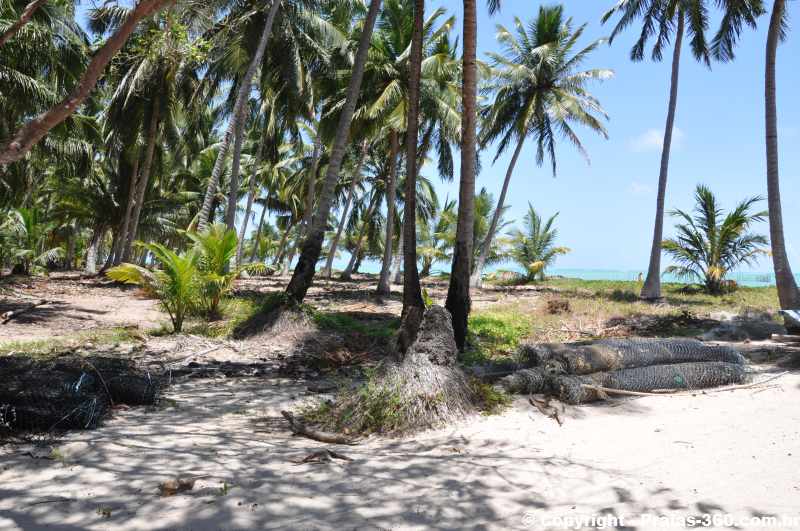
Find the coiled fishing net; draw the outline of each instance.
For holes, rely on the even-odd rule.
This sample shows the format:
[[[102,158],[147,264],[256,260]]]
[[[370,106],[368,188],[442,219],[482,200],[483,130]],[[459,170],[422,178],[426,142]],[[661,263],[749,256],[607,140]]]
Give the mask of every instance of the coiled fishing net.
[[[740,364],[721,362],[699,362],[664,365],[657,365],[590,374],[581,376],[567,375],[551,375],[552,390],[562,401],[572,404],[579,404],[604,399],[603,393],[592,386],[625,391],[648,392],[659,390],[693,390],[742,383],[747,380],[748,374],[746,367]]]
[[[150,405],[156,403],[164,381],[161,376],[139,368],[130,360],[105,357],[64,356],[48,360],[37,360],[23,356],[7,356],[0,359],[0,425],[13,430],[44,430],[89,429],[96,427],[108,411],[111,404]]]

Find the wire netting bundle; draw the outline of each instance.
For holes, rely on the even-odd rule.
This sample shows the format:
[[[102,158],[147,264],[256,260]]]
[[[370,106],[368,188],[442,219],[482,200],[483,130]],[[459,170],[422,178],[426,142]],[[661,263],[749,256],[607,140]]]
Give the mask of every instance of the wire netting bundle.
[[[130,360],[106,357],[63,356],[47,360],[38,360],[23,356],[8,356],[0,359],[0,425],[19,430],[54,430],[95,428],[107,411],[110,404],[146,405],[155,404],[162,385],[162,378],[140,369]]]
[[[542,366],[552,373],[581,375],[604,371],[660,365],[696,362],[721,362],[742,365],[746,362],[741,355],[730,347],[723,346],[707,345],[695,339],[683,338],[632,338],[628,339],[606,339],[586,344],[534,344],[525,345],[520,349],[519,354],[525,364],[531,366]]]
[[[549,391],[551,386],[551,375],[547,374],[542,368],[532,368],[530,369],[521,369],[501,379],[498,383],[506,392],[514,394],[532,394],[545,393]]]
[[[579,404],[604,399],[603,392],[593,387],[600,387],[624,391],[643,392],[650,392],[658,390],[686,390],[701,389],[745,382],[748,374],[745,366],[739,364],[722,362],[696,362],[665,365],[657,365],[590,374],[581,376],[567,375],[551,375],[552,390],[562,401],[572,404]]]

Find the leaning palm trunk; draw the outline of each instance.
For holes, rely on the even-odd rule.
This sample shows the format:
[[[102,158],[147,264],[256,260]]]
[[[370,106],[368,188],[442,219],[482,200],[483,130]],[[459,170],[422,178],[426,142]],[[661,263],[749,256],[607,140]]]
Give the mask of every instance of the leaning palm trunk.
[[[270,36],[273,23],[280,4],[282,0],[273,0],[258,46],[249,66],[242,80],[234,107],[232,117],[220,146],[219,151],[205,194],[198,221],[198,230],[202,231],[206,228],[209,221],[213,202],[224,168],[231,141],[239,127],[239,122],[250,92],[252,80],[259,65],[262,61],[265,49]]]
[[[401,317],[401,327],[397,343],[399,352],[405,354],[415,341],[419,331],[425,309],[417,266],[416,213],[417,154],[419,116],[419,90],[421,73],[424,8],[425,4],[424,0],[414,0],[414,22],[409,67],[409,81],[406,148],[406,169],[404,218],[402,235],[404,248],[403,253],[404,265],[403,288],[403,307]]]
[[[238,238],[236,256],[236,267],[240,266],[242,261],[243,248],[245,236],[257,189],[257,174],[262,161],[264,142],[259,140],[255,161],[251,175],[249,187],[247,203],[244,217]],[[259,231],[263,222],[263,211],[261,221],[259,224]]]
[[[237,121],[238,123],[235,133],[229,187],[228,202],[225,217],[225,222],[228,230],[235,230],[236,213],[238,201],[239,189],[239,181],[241,166],[241,157],[243,146],[246,123],[246,107],[242,106],[241,113]]]
[[[322,152],[322,141],[319,131],[314,141],[314,149],[312,155],[312,163],[308,177],[307,190],[305,201],[305,209],[303,219],[303,235],[305,236],[310,229],[312,221],[316,190],[316,179]]]
[[[6,165],[21,159],[53,128],[71,116],[90,94],[104,71],[106,66],[124,45],[140,20],[155,13],[165,6],[174,2],[174,0],[140,0],[118,29],[95,54],[73,91],[57,105],[27,123],[14,135],[12,140],[0,147],[0,165]]]
[[[681,49],[684,32],[685,16],[681,11],[678,16],[678,22],[673,55],[668,112],[664,136],[658,187],[656,211],[650,259],[648,271],[640,296],[645,299],[659,299],[661,295],[661,262],[664,210],[670,153],[673,133],[677,100]]]
[[[346,268],[341,275],[341,280],[350,280],[355,272],[360,261],[360,257],[363,244],[369,226],[369,222],[371,219],[378,202],[377,200],[379,196],[376,190],[374,193],[362,222],[362,226],[359,232],[353,252]]]
[[[337,182],[348,140],[352,118],[358,98],[374,26],[380,9],[381,0],[371,0],[368,12],[364,21],[358,49],[354,62],[346,99],[339,121],[320,197],[317,215],[313,218],[311,228],[303,244],[299,260],[291,280],[286,289],[287,295],[294,301],[298,303],[302,302],[313,281],[317,261],[320,255]]]
[[[489,230],[482,245],[480,253],[474,267],[471,279],[471,287],[482,287],[482,272],[489,254],[491,247],[504,206],[509,184],[516,164],[524,143],[525,136],[520,138],[507,170],[500,196],[493,215]]]
[[[256,258],[257,258],[260,246],[261,238],[265,216],[267,209],[265,205],[262,209],[258,226],[254,240],[254,244],[250,259],[250,262],[255,262]]]
[[[476,168],[477,118],[477,23],[476,0],[464,0],[463,41],[462,105],[463,111],[462,123],[461,168],[457,230],[446,307],[452,316],[453,328],[458,349],[463,352],[466,342],[468,319],[471,305],[469,284],[471,272],[473,249],[474,213],[474,200]]]
[[[148,132],[148,137],[144,163],[135,188],[135,202],[133,211],[122,254],[122,260],[126,262],[129,261],[133,244],[137,234],[139,221],[147,189],[149,182],[158,134],[160,115],[158,102],[156,102],[152,112],[151,121]]]
[[[781,22],[785,14],[785,0],[775,0],[768,32],[766,51],[765,87],[767,172],[768,204],[772,256],[779,300],[782,309],[800,309],[800,295],[787,256],[784,237],[780,190],[776,90],[776,57],[777,47],[781,38]]]
[[[273,265],[279,265],[283,259],[286,253],[286,249],[289,236],[291,232],[294,227],[295,223],[294,221],[290,221],[280,241],[276,255],[274,260]]]
[[[399,149],[399,145],[398,136],[396,131],[391,131],[390,138],[389,168],[386,181],[386,191],[387,213],[386,233],[384,243],[384,252],[379,280],[377,290],[377,294],[381,296],[386,296],[390,294],[390,278],[392,262],[392,249],[394,237],[394,222],[396,206],[396,184],[397,160]]]
[[[356,188],[360,179],[362,168],[366,160],[368,144],[366,140],[362,144],[361,156],[352,178],[348,193],[336,234],[332,241],[324,269],[322,275],[325,279],[330,279],[332,272],[332,267],[335,257],[339,241],[347,223],[349,211],[354,198]]]
[[[11,25],[0,37],[0,48],[10,39],[19,32],[21,28],[25,26],[31,19],[36,11],[45,4],[47,0],[33,0],[24,9],[18,20]]]

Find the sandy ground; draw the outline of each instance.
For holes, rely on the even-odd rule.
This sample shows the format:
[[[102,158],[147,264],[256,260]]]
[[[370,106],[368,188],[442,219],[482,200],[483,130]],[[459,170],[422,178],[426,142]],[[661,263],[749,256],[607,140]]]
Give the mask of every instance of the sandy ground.
[[[502,416],[472,418],[453,427],[402,440],[374,438],[359,446],[336,448],[353,460],[297,465],[292,462],[325,445],[290,435],[278,411],[306,400],[304,388],[289,380],[274,378],[197,380],[174,386],[161,408],[121,411],[100,430],[71,434],[57,444],[56,460],[31,458],[31,445],[0,446],[0,529],[408,529],[563,529],[569,522],[563,518],[614,515],[623,519],[621,528],[656,529],[655,515],[682,518],[707,514],[740,519],[772,515],[797,518],[794,522],[777,522],[772,528],[800,529],[800,374],[794,372],[757,388],[693,396],[629,398],[600,405],[566,408],[562,427],[521,400]],[[192,492],[161,498],[158,484],[175,476],[199,478]],[[755,529],[758,522],[736,520],[740,529]]]
[[[156,328],[169,319],[159,309],[155,301],[135,296],[137,289],[132,287],[122,289],[111,284],[93,279],[81,279],[78,273],[64,274],[55,273],[48,277],[29,279],[21,279],[12,284],[4,286],[10,292],[0,299],[0,313],[17,310],[39,300],[47,300],[48,304],[38,307],[34,311],[23,314],[4,325],[0,325],[0,343],[12,341],[27,341],[65,337],[77,333],[119,326],[136,325],[144,329]]]
[[[736,344],[757,361],[758,381],[782,373],[779,378],[749,389],[686,396],[625,398],[597,405],[565,408],[560,425],[520,398],[504,415],[472,417],[446,429],[427,432],[408,439],[370,438],[358,446],[335,448],[353,460],[308,464],[294,462],[327,445],[291,436],[279,410],[291,409],[312,398],[303,382],[279,376],[275,368],[288,347],[272,335],[238,342],[187,336],[152,337],[136,355],[168,362],[210,361],[258,363],[266,367],[259,378],[192,379],[172,386],[158,407],[120,410],[97,431],[72,433],[49,445],[0,443],[0,530],[57,529],[159,530],[276,529],[563,529],[612,524],[621,529],[684,529],[685,519],[735,524],[737,529],[800,529],[800,370],[780,368],[771,363],[786,350],[771,342]],[[157,326],[165,320],[153,302],[137,298],[134,290],[122,290],[95,282],[56,277],[31,286],[13,285],[15,294],[60,300],[60,306],[46,307],[0,328],[0,342],[66,336],[78,331],[120,325]],[[399,293],[381,302],[369,297],[365,283],[319,283],[309,294],[312,304],[344,311],[399,314]],[[159,484],[174,477],[197,477],[194,490],[167,498],[159,495]],[[476,295],[476,307],[526,295],[498,290],[483,290]],[[263,292],[278,289],[282,279],[242,281],[240,289]],[[444,295],[440,286],[430,285],[427,290],[437,299]],[[298,337],[294,349],[312,344]],[[589,519],[615,516],[622,521]],[[655,521],[661,515],[674,520]]]

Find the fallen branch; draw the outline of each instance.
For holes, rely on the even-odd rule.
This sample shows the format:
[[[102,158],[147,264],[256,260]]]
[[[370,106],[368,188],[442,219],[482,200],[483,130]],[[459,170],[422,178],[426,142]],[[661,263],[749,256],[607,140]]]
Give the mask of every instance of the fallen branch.
[[[312,453],[301,459],[291,461],[297,465],[304,464],[317,463],[330,462],[334,459],[349,461],[352,461],[352,458],[340,453],[328,449],[324,449]]]
[[[751,389],[757,387],[786,375],[790,371],[786,371],[763,380],[746,384],[741,384],[713,389],[697,390],[678,390],[672,391],[668,390],[664,390],[660,392],[642,392],[622,390],[587,384],[582,384],[582,387],[600,392],[601,393],[614,394],[628,396],[674,396],[703,394],[707,394],[747,389]]]
[[[2,324],[4,325],[11,321],[19,316],[29,312],[40,306],[48,304],[53,301],[45,300],[44,299],[32,304],[22,309],[13,311],[9,311],[2,314]]]
[[[281,411],[281,415],[289,422],[290,428],[293,434],[303,436],[321,442],[331,444],[356,445],[359,441],[346,436],[332,433],[318,431],[308,427],[300,420],[295,418],[293,414],[287,411]]]

